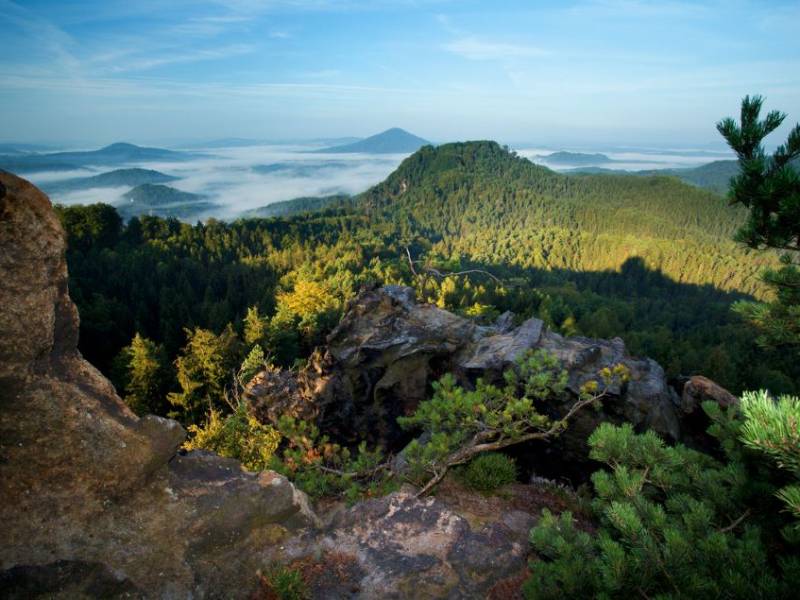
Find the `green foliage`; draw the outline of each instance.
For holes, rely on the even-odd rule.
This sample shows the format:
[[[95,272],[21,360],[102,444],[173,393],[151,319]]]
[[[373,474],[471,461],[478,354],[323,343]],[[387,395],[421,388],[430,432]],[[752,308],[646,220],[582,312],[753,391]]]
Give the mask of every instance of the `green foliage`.
[[[239,381],[242,385],[246,384],[259,372],[267,365],[267,361],[261,346],[255,344],[240,367],[237,377]]]
[[[767,157],[761,142],[782,124],[786,115],[778,111],[770,111],[763,120],[759,119],[763,102],[762,96],[746,96],[742,101],[740,123],[729,117],[718,123],[717,128],[737,155],[740,163],[741,173],[733,179],[730,194],[731,201],[749,209],[748,219],[736,235],[738,240],[754,248],[766,247],[798,251],[800,247],[800,176],[790,163],[800,155],[800,123],[791,129],[785,144],[778,146],[771,157]]]
[[[490,323],[496,320],[500,313],[495,307],[477,302],[468,307],[463,311],[464,315],[474,318],[485,323]]]
[[[741,399],[741,408],[743,416],[743,423],[740,430],[740,437],[745,446],[766,455],[781,469],[791,474],[794,482],[783,487],[775,493],[784,502],[787,511],[791,513],[795,519],[791,534],[792,538],[800,540],[800,397],[782,396],[775,400],[764,390],[757,392],[746,392]]]
[[[537,526],[531,531],[530,540],[540,559],[531,564],[532,576],[524,587],[525,598],[599,597],[698,598],[790,598],[800,581],[800,563],[793,554],[774,562],[766,545],[771,529],[769,507],[762,517],[758,503],[751,502],[751,478],[760,476],[741,461],[742,447],[735,447],[735,434],[741,426],[734,408],[727,415],[717,407],[712,413],[716,425],[711,431],[728,443],[725,462],[679,445],[670,448],[652,431],[636,435],[630,425],[601,424],[589,439],[590,457],[608,466],[591,477],[596,495],[592,505],[599,527],[593,535],[583,530],[568,511],[557,517],[546,510]]]
[[[557,357],[543,350],[524,353],[512,368],[507,369],[504,374],[504,385],[500,387],[478,380],[473,391],[460,387],[452,374],[447,374],[433,384],[433,396],[422,402],[411,416],[398,418],[398,424],[405,429],[421,429],[424,434],[409,443],[404,452],[409,467],[408,478],[419,484],[427,481],[426,488],[442,478],[449,468],[468,461],[478,454],[536,438],[544,439],[557,434],[566,427],[567,415],[555,421],[539,412],[536,405],[548,399],[563,397],[567,386],[567,372],[562,368]],[[581,400],[570,406],[568,415],[581,407],[582,403],[595,403],[600,397],[591,395],[600,389],[596,380],[585,384]],[[601,375],[607,385],[614,377],[627,378],[626,368],[620,366]]]
[[[738,301],[732,308],[759,331],[757,342],[763,348],[773,348],[788,347],[800,351],[800,271],[787,253],[782,258],[783,265],[778,269],[768,269],[762,274],[762,278],[775,292],[775,300],[771,302]]]
[[[122,220],[115,209],[111,206],[106,204],[94,204],[86,206],[63,206],[57,205],[55,209],[66,231],[68,246],[71,250],[86,251],[92,248],[107,248],[116,244],[119,240],[122,229]]]
[[[129,345],[123,349],[115,360],[114,378],[126,404],[139,415],[151,413],[156,414],[164,412],[166,391],[169,381],[169,372],[166,354],[163,347],[137,333]]]
[[[193,330],[186,330],[187,342],[181,354],[175,361],[178,382],[181,388],[181,392],[173,392],[168,395],[168,400],[181,411],[180,413],[187,423],[196,423],[207,410],[222,407],[225,396],[226,387],[230,381],[238,360],[239,342],[232,328],[228,325],[219,336],[208,330],[197,328]]]
[[[723,120],[716,126],[739,158],[741,173],[732,180],[730,196],[732,203],[744,205],[749,211],[747,222],[736,233],[737,240],[753,248],[770,248],[787,251],[782,258],[782,266],[778,269],[767,269],[763,275],[764,283],[775,291],[775,300],[766,303],[740,302],[733,308],[760,331],[758,341],[763,347],[790,346],[800,350],[800,271],[797,266],[797,257],[787,253],[800,251],[800,174],[791,163],[800,157],[800,123],[791,129],[785,144],[778,146],[772,156],[766,156],[762,141],[782,124],[786,115],[778,111],[770,111],[763,120],[759,119],[763,102],[760,96],[747,96],[742,100],[740,125],[730,117]]]
[[[223,456],[239,460],[245,468],[251,471],[262,471],[271,467],[273,455],[277,449],[281,439],[280,435],[274,428],[262,424],[249,413],[245,402],[240,402],[233,413],[224,416],[216,409],[210,409],[202,426],[189,425],[188,431],[191,436],[183,447],[188,450],[202,449],[214,452]]]
[[[264,343],[267,331],[267,323],[263,316],[260,314],[257,306],[252,306],[248,308],[244,321],[244,335],[243,339],[246,345],[251,346]]]
[[[310,592],[306,583],[300,571],[281,565],[273,565],[264,573],[259,573],[259,585],[261,594],[256,597],[263,597],[267,600],[308,600],[310,597]]]
[[[276,297],[277,303],[277,310],[274,320],[277,327],[288,325],[297,330],[309,341],[309,345],[312,346],[322,342],[323,333],[332,329],[339,320],[341,304],[335,293],[327,283],[302,278],[295,281],[292,290],[279,292]]]
[[[283,219],[244,219],[231,223],[214,221],[191,225],[174,220],[145,216],[130,220],[117,234],[105,227],[83,227],[83,221],[95,221],[91,207],[68,207],[63,219],[68,236],[84,240],[69,247],[70,292],[81,313],[80,350],[102,371],[136,333],[163,345],[171,362],[185,345],[185,327],[221,332],[228,323],[240,324],[250,307],[257,306],[267,332],[258,342],[278,365],[289,366],[308,355],[334,326],[344,304],[366,283],[414,285],[421,299],[489,322],[494,312],[512,311],[521,317],[539,316],[561,333],[603,337],[620,335],[633,354],[652,356],[672,375],[702,372],[734,391],[769,386],[777,392],[798,393],[800,363],[783,352],[761,352],[729,306],[748,295],[767,300],[770,288],[757,277],[766,267],[779,268],[775,254],[751,252],[729,239],[746,219],[747,209],[668,177],[561,175],[530,163],[488,141],[424,148],[404,162],[385,182],[347,203],[313,213]],[[504,283],[479,275],[438,278],[413,276],[405,254],[406,245],[420,264],[448,270],[487,269]],[[323,294],[303,292],[306,281],[323,290]]]
[[[560,331],[607,336],[622,334],[634,352],[652,355],[672,372],[704,371],[736,389],[749,380],[773,380],[792,386],[792,367],[778,355],[756,355],[749,335],[725,316],[731,298],[710,287],[764,295],[764,288],[751,277],[765,265],[775,264],[772,256],[747,253],[725,240],[747,219],[747,206],[729,208],[716,197],[682,185],[672,179],[586,176],[566,177],[527,162],[490,141],[424,148],[410,158],[384,182],[347,205],[290,219],[242,220],[229,224],[212,221],[193,226],[171,219],[133,218],[124,229],[111,206],[61,208],[60,214],[70,239],[71,291],[82,313],[81,349],[102,367],[138,331],[174,357],[185,344],[184,326],[217,332],[246,316],[245,339],[267,345],[282,365],[303,357],[335,322],[342,307],[363,282],[413,283],[422,298],[489,320],[496,310],[511,309],[522,315],[539,314]],[[421,279],[412,277],[403,250],[409,243],[415,257],[443,270],[487,267],[508,282],[507,286],[485,278],[458,277]],[[215,368],[187,368],[180,370],[181,391],[171,398],[189,402],[191,395],[218,402],[221,386],[213,384]],[[766,173],[793,151],[789,142],[781,155],[762,161]],[[210,394],[193,384],[211,380]],[[743,136],[756,154],[752,131]]]
[[[489,452],[478,456],[469,462],[460,473],[460,477],[470,488],[481,491],[492,491],[505,485],[515,482],[517,478],[517,467],[513,459],[501,453]]]
[[[288,477],[311,497],[336,496],[341,495],[351,502],[366,497],[387,494],[392,488],[391,474],[380,449],[368,449],[366,442],[361,442],[354,451],[330,441],[328,436],[322,434],[314,424],[283,415],[276,426],[285,440],[280,456],[273,459],[272,468]]]

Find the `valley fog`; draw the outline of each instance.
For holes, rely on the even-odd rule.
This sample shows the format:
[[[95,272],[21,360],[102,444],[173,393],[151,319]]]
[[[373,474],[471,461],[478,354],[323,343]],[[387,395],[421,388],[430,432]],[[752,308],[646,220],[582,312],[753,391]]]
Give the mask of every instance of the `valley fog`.
[[[34,183],[48,188],[52,202],[67,205],[102,203],[120,205],[126,202],[122,195],[131,190],[130,186],[99,187],[77,190],[59,190],[59,183],[73,178],[94,176],[118,168],[142,168],[154,170],[178,178],[167,184],[175,189],[200,195],[213,204],[213,208],[199,210],[186,220],[191,222],[213,218],[228,220],[234,219],[254,209],[294,198],[340,194],[354,195],[362,192],[385,179],[410,154],[320,153],[318,145],[274,145],[264,144],[232,147],[191,147],[191,160],[130,162],[112,167],[87,164],[83,169],[64,171],[39,171],[25,175]],[[545,157],[564,148],[524,146],[515,149],[520,156],[557,171],[591,167],[631,171],[695,167],[712,161],[731,158],[731,153],[688,149],[568,149],[570,153],[603,154],[608,161],[570,162],[551,162]]]

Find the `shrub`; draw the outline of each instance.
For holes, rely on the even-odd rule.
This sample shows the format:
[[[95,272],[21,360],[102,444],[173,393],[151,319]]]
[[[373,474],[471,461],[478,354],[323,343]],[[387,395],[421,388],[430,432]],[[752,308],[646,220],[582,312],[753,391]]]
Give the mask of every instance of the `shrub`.
[[[312,497],[342,495],[349,501],[353,502],[361,498],[387,494],[393,487],[389,465],[383,461],[384,456],[380,449],[368,449],[365,441],[352,450],[330,441],[328,435],[322,435],[316,425],[283,415],[276,426],[286,441],[279,456],[274,456],[271,467],[290,478],[295,484]]]
[[[523,588],[527,599],[575,597],[624,598],[790,598],[800,584],[800,562],[790,549],[783,548],[784,556],[773,556],[780,526],[775,523],[776,503],[772,494],[776,488],[769,483],[770,472],[751,462],[737,436],[743,422],[735,408],[726,411],[708,403],[703,406],[715,422],[710,432],[720,437],[726,460],[719,460],[680,445],[669,447],[653,431],[636,435],[629,424],[619,427],[604,423],[589,437],[590,456],[608,467],[591,476],[595,494],[593,509],[598,531],[592,535],[580,529],[569,511],[557,516],[545,510],[539,524],[530,532],[530,540],[540,560],[531,563],[532,576]]]
[[[310,596],[307,584],[298,570],[279,565],[275,565],[264,573],[259,572],[259,591],[254,597],[265,600],[307,600]]]
[[[462,470],[460,475],[465,484],[473,489],[481,491],[492,491],[498,488],[516,481],[517,475],[517,467],[513,459],[501,453],[491,452],[477,456]]]
[[[183,446],[186,450],[202,449],[215,452],[223,456],[239,460],[246,469],[253,471],[261,471],[269,468],[273,454],[277,449],[282,436],[273,428],[262,424],[250,415],[244,402],[240,402],[233,413],[223,417],[220,412],[212,408],[207,415],[206,422],[201,426],[191,425],[187,428],[191,436]]]
[[[543,350],[529,352],[520,357],[515,365],[504,372],[504,385],[496,386],[479,379],[473,391],[458,386],[454,377],[449,373],[433,384],[433,396],[420,404],[412,416],[398,418],[398,423],[405,429],[421,429],[427,434],[425,442],[415,439],[406,447],[405,456],[409,466],[408,478],[423,486],[419,494],[424,494],[443,478],[449,468],[466,463],[480,454],[527,441],[548,439],[560,434],[572,416],[587,405],[598,406],[607,386],[614,381],[625,381],[628,376],[626,367],[622,364],[601,371],[598,377],[600,381],[591,380],[584,385],[582,392],[561,418],[552,419],[538,410],[542,403],[551,399],[561,398],[566,394],[567,374],[557,357]]]

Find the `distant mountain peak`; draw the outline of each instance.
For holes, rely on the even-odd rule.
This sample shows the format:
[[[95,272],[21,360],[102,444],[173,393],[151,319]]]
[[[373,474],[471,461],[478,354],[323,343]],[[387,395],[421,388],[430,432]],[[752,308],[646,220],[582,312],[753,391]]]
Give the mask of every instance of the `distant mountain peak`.
[[[561,151],[545,155],[537,155],[537,158],[549,163],[555,164],[578,165],[585,165],[601,163],[610,163],[615,161],[604,154],[598,153],[586,153]]]
[[[325,148],[313,151],[323,153],[370,153],[374,154],[385,153],[411,153],[426,145],[430,145],[430,142],[398,127],[394,127],[369,137],[352,143]]]
[[[126,151],[135,149],[139,149],[141,147],[134,144],[126,142],[115,142],[104,147],[99,150],[102,151]]]

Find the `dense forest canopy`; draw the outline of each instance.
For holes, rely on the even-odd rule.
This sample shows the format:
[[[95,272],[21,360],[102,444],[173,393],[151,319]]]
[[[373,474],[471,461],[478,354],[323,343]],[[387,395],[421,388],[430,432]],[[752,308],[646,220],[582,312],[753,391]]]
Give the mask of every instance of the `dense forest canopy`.
[[[254,308],[264,331],[257,340],[276,364],[288,365],[307,356],[336,322],[346,301],[365,283],[402,283],[414,286],[421,298],[485,321],[508,309],[523,317],[537,315],[563,334],[623,338],[633,353],[654,357],[672,377],[702,372],[735,391],[769,385],[774,391],[794,392],[798,366],[785,356],[756,349],[750,327],[729,310],[735,300],[768,297],[769,291],[757,273],[779,263],[775,254],[750,250],[732,241],[733,232],[745,222],[746,212],[721,197],[671,178],[596,175],[564,176],[522,158],[493,142],[466,142],[419,149],[382,183],[350,201],[292,217],[188,224],[146,215],[123,223],[112,206],[59,207],[68,235],[71,290],[82,316],[81,350],[104,371],[112,373],[113,359],[138,334],[163,347],[169,369],[197,328],[223,335],[227,327],[241,339],[248,308]],[[408,255],[421,264],[447,273],[475,267],[491,272],[499,281],[480,274],[443,278],[413,274]],[[224,344],[239,362],[253,340],[245,344]],[[178,388],[171,375],[162,392]]]

